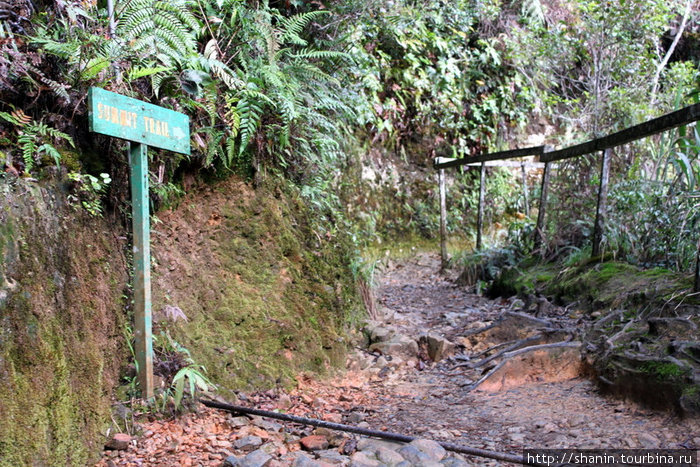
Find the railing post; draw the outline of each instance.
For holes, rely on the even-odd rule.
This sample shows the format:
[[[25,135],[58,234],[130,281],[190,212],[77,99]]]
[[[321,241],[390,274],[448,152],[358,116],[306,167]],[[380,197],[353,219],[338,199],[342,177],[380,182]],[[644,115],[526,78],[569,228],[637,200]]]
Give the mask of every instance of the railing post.
[[[525,166],[525,162],[521,162],[521,167],[522,183],[523,189],[524,201],[524,205],[525,215],[529,217],[530,212],[529,203],[529,192],[527,182],[527,172]]]
[[[479,203],[478,208],[477,227],[477,231],[476,250],[479,251],[481,250],[483,245],[482,242],[483,218],[484,212],[485,188],[485,178],[486,174],[485,163],[482,161],[480,171],[480,180]]]
[[[534,250],[539,251],[541,256],[544,256],[544,246],[545,242],[544,229],[549,183],[551,172],[551,162],[546,161],[542,178],[538,215],[535,233],[534,246]],[[550,148],[546,147],[543,151],[543,153],[549,152]]]
[[[439,169],[438,173],[439,183],[440,211],[440,237],[441,259],[441,270],[443,271],[447,268],[448,260],[448,256],[446,242],[447,241],[446,220],[447,213],[446,206],[446,190],[444,169]]]
[[[597,257],[601,256],[601,248],[605,227],[605,223],[607,215],[607,200],[610,164],[610,149],[605,149],[603,153],[603,158],[601,163],[600,182],[594,228],[592,251],[592,257]]]
[[[695,273],[694,288],[694,292],[700,292],[700,238],[698,239],[696,257]]]

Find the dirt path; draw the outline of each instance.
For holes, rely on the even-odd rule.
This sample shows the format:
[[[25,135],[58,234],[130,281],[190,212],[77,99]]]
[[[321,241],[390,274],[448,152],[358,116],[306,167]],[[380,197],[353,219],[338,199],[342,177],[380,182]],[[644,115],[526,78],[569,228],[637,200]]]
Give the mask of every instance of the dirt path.
[[[375,411],[369,419],[371,425],[383,424],[390,429],[477,447],[514,452],[527,448],[700,448],[700,427],[697,420],[680,420],[672,415],[652,412],[633,404],[601,396],[593,383],[586,379],[578,378],[560,382],[528,384],[497,393],[470,391],[464,386],[480,376],[474,371],[450,371],[456,364],[450,360],[428,366],[422,371],[407,372],[395,380],[377,383],[373,387],[380,402],[373,407]],[[388,308],[391,323],[409,335],[432,330],[453,339],[476,321],[488,321],[512,306],[511,302],[486,300],[482,297],[466,293],[438,274],[439,257],[430,255],[421,255],[386,271],[377,294],[379,303]]]
[[[458,350],[456,356],[436,363],[408,356],[384,356],[360,348],[348,360],[348,370],[330,382],[300,377],[297,389],[287,394],[276,391],[241,395],[241,403],[264,409],[280,409],[292,414],[369,427],[491,450],[520,454],[523,448],[700,448],[700,427],[697,420],[681,420],[669,414],[653,412],[633,404],[601,396],[591,381],[581,378],[550,382],[552,374],[538,382],[535,372],[530,382],[498,392],[470,391],[468,386],[480,376],[475,369],[455,368],[463,359]],[[396,465],[377,460],[378,452],[361,440],[354,455],[357,438],[349,435],[340,436],[310,428],[231,416],[220,412],[205,409],[169,422],[160,421],[143,424],[144,434],[125,451],[107,451],[99,465],[221,465],[224,458],[237,459],[238,465]],[[385,270],[376,294],[383,318],[372,325],[415,339],[422,333],[433,332],[456,342],[471,328],[490,321],[513,306],[511,301],[491,300],[466,292],[438,273],[439,257],[422,253],[412,259],[391,265]],[[443,465],[504,465],[496,461],[459,456],[443,460]],[[315,433],[331,444],[322,451],[309,450],[303,438]],[[270,458],[258,463],[244,461],[260,451]],[[247,446],[243,440],[254,436],[253,446]],[[424,465],[419,462],[404,461],[404,465]]]

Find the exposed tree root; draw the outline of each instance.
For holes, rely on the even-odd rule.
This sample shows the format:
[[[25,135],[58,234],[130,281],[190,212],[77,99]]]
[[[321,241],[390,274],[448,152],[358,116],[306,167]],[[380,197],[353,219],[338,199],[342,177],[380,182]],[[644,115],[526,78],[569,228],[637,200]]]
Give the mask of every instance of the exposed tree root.
[[[504,366],[508,361],[514,357],[527,353],[539,350],[557,348],[578,348],[581,346],[581,342],[577,341],[563,341],[565,342],[560,342],[545,344],[535,345],[508,352],[503,354],[504,359],[495,366],[477,381],[470,386],[467,387],[467,391],[471,391],[475,389],[487,380]]]

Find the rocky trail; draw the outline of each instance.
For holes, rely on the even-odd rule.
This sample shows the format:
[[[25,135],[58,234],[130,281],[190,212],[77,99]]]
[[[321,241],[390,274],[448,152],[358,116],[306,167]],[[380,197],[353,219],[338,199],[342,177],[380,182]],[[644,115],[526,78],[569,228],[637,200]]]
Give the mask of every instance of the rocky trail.
[[[307,466],[336,465],[374,466],[443,465],[505,465],[499,461],[453,454],[427,439],[516,454],[524,448],[641,448],[700,449],[700,425],[696,419],[680,419],[669,413],[651,411],[631,403],[601,395],[596,386],[585,374],[576,343],[586,318],[549,304],[530,310],[519,300],[490,300],[455,286],[455,282],[439,274],[439,257],[422,253],[413,258],[385,266],[376,293],[378,309],[373,321],[368,322],[355,352],[348,357],[347,370],[328,382],[299,377],[297,388],[289,393],[278,390],[239,395],[237,404],[419,437],[410,446],[256,417],[237,416],[205,408],[170,421],[142,422],[140,437],[121,436],[111,442],[97,466],[130,465],[185,466],[208,465],[272,466],[286,465]]]

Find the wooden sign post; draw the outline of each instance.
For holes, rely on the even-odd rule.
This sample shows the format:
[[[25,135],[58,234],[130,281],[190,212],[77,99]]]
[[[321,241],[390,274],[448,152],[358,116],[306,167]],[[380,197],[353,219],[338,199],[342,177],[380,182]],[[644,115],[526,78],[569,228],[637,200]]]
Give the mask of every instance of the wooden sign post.
[[[190,154],[189,119],[186,115],[141,101],[98,88],[92,87],[88,93],[88,110],[90,131],[120,138],[129,141],[129,156],[133,231],[134,331],[136,360],[142,397],[147,398],[153,397],[153,370],[150,253],[150,236],[148,168],[147,149],[151,146],[184,154]]]

